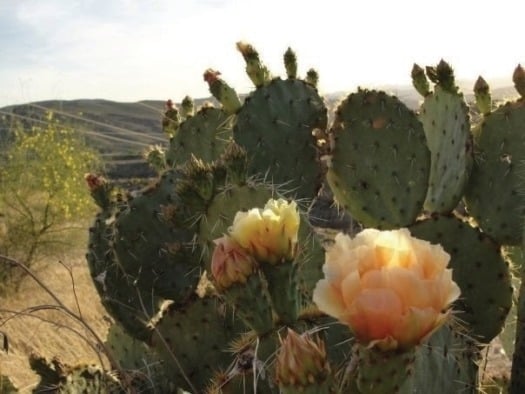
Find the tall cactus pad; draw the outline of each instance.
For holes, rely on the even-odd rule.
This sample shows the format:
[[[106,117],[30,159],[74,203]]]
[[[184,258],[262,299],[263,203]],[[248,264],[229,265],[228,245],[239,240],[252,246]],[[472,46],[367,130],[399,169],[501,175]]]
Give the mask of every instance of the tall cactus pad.
[[[111,211],[103,211],[98,214],[94,223],[89,232],[88,252],[86,257],[94,284],[101,297],[102,303],[109,313],[135,338],[145,340],[150,337],[151,331],[148,325],[149,320],[159,311],[162,299],[153,295],[151,291],[141,291],[134,284],[134,279],[127,276],[120,267],[116,259],[113,248],[114,240],[114,216]]]
[[[461,290],[461,295],[455,306],[458,319],[467,323],[468,335],[477,340],[484,343],[490,342],[501,330],[512,304],[512,292],[511,277],[508,264],[501,255],[499,246],[486,235],[456,217],[450,216],[438,216],[419,222],[410,228],[411,233],[416,237],[426,240],[434,244],[441,244],[451,257],[449,265],[453,271],[453,279],[459,286]]]
[[[219,158],[226,146],[232,135],[231,127],[231,117],[221,110],[213,107],[204,107],[196,114],[185,121],[181,124],[178,132],[170,141],[169,149],[166,153],[166,162],[171,166],[175,166],[186,162],[193,155],[197,158],[207,162],[210,162]]]
[[[312,199],[316,194],[322,179],[322,169],[319,162],[315,139],[312,135],[312,131],[317,128],[325,130],[327,121],[327,111],[322,99],[314,88],[300,80],[292,79],[285,80],[275,79],[270,84],[257,89],[246,101],[239,113],[234,130],[234,138],[237,143],[246,149],[249,159],[249,173],[269,176],[267,180],[282,186],[289,191],[286,196]]]
[[[475,218],[482,230],[502,244],[517,244],[521,243],[523,220],[525,213],[525,200],[523,191],[525,154],[525,102],[520,100],[516,102],[508,102],[484,118],[480,126],[473,131],[475,159],[469,183],[465,193],[465,199],[469,213]]]
[[[431,153],[431,165],[428,189],[424,205],[424,209],[430,212],[437,212],[444,213],[452,211],[457,205],[461,198],[468,178],[472,160],[472,148],[468,108],[461,94],[443,89],[440,85],[437,85],[432,93],[425,98],[420,110],[419,118],[423,125],[429,149]]]
[[[193,298],[185,306],[177,308],[171,306],[158,323],[152,342],[153,346],[164,361],[164,368],[167,375],[171,377],[175,385],[195,393],[201,393],[216,371],[226,369],[235,356],[228,354],[228,345],[241,330],[238,323],[233,319],[230,312],[215,297]]]
[[[164,173],[156,183],[143,190],[140,195],[132,199],[124,210],[117,215],[115,225],[115,252],[120,266],[123,271],[135,284],[139,289],[150,291],[155,295],[178,302],[182,301],[192,293],[200,277],[200,254],[197,246],[193,241],[193,231],[189,228],[183,205],[174,190],[176,185],[182,178],[180,171],[171,170]]]
[[[338,202],[356,219],[366,226],[386,229],[406,226],[414,222],[422,208],[427,188],[430,165],[430,153],[427,147],[423,128],[415,114],[411,111],[397,98],[380,91],[360,90],[356,93],[350,94],[339,106],[331,133],[333,148],[327,176],[328,182]]]

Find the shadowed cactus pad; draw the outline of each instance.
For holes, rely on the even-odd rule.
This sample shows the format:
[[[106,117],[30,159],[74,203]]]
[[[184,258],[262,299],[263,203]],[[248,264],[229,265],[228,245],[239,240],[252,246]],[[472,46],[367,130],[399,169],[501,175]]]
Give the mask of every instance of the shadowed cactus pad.
[[[501,330],[511,306],[513,292],[508,264],[502,257],[499,245],[487,236],[460,219],[452,216],[438,216],[417,223],[409,229],[414,236],[436,244],[441,244],[451,257],[449,265],[453,271],[453,279],[461,287],[461,298],[456,302],[457,318],[467,323],[470,336],[484,343],[490,342]]]

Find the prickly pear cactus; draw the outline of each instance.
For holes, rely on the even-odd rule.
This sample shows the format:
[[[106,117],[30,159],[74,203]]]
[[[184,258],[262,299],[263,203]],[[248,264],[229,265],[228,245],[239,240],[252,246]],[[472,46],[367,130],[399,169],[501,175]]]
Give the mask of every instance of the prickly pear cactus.
[[[430,153],[427,147],[423,128],[416,115],[396,98],[380,91],[361,90],[356,93],[350,94],[338,107],[334,124],[330,132],[332,148],[327,177],[328,182],[338,203],[365,226],[386,229],[406,226],[413,223],[422,210],[427,189],[430,164]]]

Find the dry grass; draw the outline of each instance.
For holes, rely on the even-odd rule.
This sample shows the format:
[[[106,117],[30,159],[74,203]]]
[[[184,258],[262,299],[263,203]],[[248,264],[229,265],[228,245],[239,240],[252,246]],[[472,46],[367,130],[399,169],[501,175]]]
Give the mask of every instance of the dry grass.
[[[48,310],[33,311],[29,314],[17,316],[1,326],[0,330],[8,335],[9,343],[9,354],[0,354],[0,366],[2,374],[10,376],[14,384],[24,393],[29,393],[39,380],[29,367],[28,356],[33,352],[49,358],[57,356],[65,363],[74,364],[83,362],[100,364],[101,359],[105,362],[94,339],[83,326],[60,310]],[[104,340],[110,323],[100,302],[100,298],[92,282],[84,256],[85,250],[79,249],[70,251],[70,256],[62,260],[56,260],[36,267],[35,274],[67,307],[81,317]],[[17,294],[2,300],[1,313],[2,323],[11,314],[5,311],[19,311],[39,305],[57,305],[52,297],[31,278],[26,277]],[[75,329],[78,333],[71,332]]]

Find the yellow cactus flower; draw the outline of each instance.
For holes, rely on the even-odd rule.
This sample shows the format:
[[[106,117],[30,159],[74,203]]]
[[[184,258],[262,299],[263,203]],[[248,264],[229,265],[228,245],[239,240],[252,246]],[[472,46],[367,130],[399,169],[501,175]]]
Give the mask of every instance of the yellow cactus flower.
[[[216,245],[212,256],[211,265],[211,270],[216,284],[219,289],[223,289],[231,287],[235,283],[246,283],[247,278],[255,271],[256,264],[252,257],[231,238],[227,236],[214,240]]]
[[[452,279],[452,270],[447,268],[450,257],[440,245],[433,245],[426,241],[412,237],[407,229],[388,231],[366,229],[353,238],[340,233],[336,236],[334,245],[327,251],[323,270],[325,278],[318,282],[314,291],[313,300],[321,310],[348,325],[354,333],[359,342],[372,346],[377,346],[382,349],[407,349],[420,343],[444,323],[450,312],[447,308],[460,296],[460,289]]]
[[[284,260],[294,260],[297,248],[297,241],[300,218],[295,201],[289,203],[285,200],[281,199],[278,200],[270,199],[263,209],[255,208],[245,212],[237,212],[233,224],[229,230],[230,236],[236,240],[238,244],[244,248],[259,261],[264,262],[268,262],[274,264]]]

